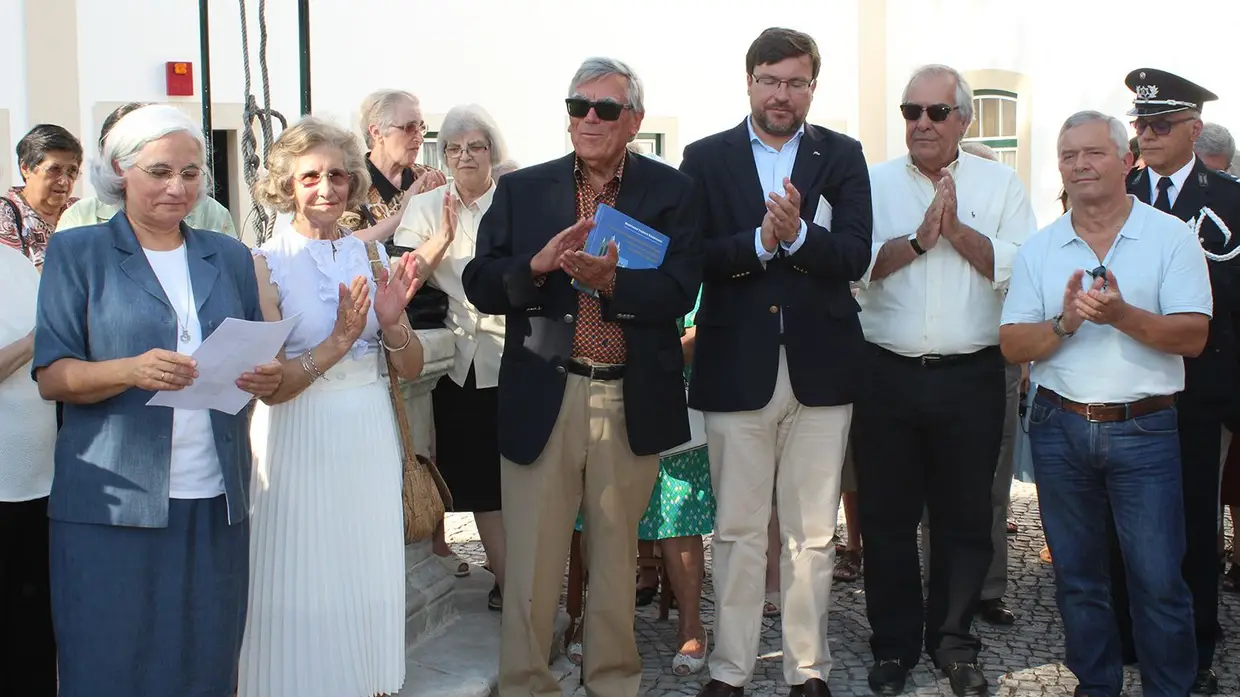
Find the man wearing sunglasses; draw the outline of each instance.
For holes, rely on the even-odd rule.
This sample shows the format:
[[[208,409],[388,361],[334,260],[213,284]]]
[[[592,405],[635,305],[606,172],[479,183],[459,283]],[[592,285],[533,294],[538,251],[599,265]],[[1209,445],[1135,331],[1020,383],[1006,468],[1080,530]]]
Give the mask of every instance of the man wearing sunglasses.
[[[746,52],[746,80],[751,112],[738,126],[688,145],[680,168],[695,180],[695,214],[704,227],[705,279],[697,321],[697,336],[689,405],[704,412],[717,508],[713,571],[716,600],[715,646],[709,661],[711,680],[700,690],[700,697],[737,697],[752,677],[759,642],[765,590],[765,565],[772,498],[776,499],[780,526],[784,675],[794,697],[825,697],[831,665],[827,629],[841,475],[863,340],[850,282],[860,277],[869,259],[871,212],[866,164],[859,142],[806,122],[822,60],[812,37],[790,29],[772,28],[761,33]]]
[[[982,642],[971,630],[993,555],[991,499],[1005,421],[1007,387],[998,334],[1000,312],[1018,248],[1037,228],[1023,183],[1010,167],[962,152],[959,145],[973,118],[973,95],[965,79],[950,66],[930,65],[916,70],[903,92],[900,108],[906,127],[907,154],[872,167],[874,234],[871,265],[861,280],[861,323],[865,332],[867,368],[856,406],[853,439],[866,558],[865,590],[874,664],[869,675],[870,688],[880,695],[899,695],[924,648],[936,667],[947,675],[955,695],[983,695],[988,682],[977,661]],[[916,537],[923,510],[928,508],[931,554],[928,599],[923,610]]]
[[[1183,565],[1184,576],[1192,592],[1199,667],[1193,693],[1214,694],[1219,683],[1212,670],[1218,627],[1218,580],[1217,537],[1222,429],[1237,407],[1237,337],[1232,313],[1240,310],[1240,247],[1240,182],[1212,169],[1194,154],[1194,144],[1203,132],[1202,104],[1217,99],[1215,94],[1177,75],[1149,67],[1129,72],[1125,83],[1136,95],[1130,112],[1146,168],[1130,174],[1126,189],[1139,200],[1191,224],[1208,259],[1214,306],[1206,348],[1200,356],[1185,358],[1185,385],[1177,404],[1187,545]],[[1117,617],[1127,658],[1132,660],[1132,624],[1122,557],[1114,545],[1112,575]]]
[[[593,57],[582,64],[570,84],[567,106],[574,152],[562,158],[509,173],[498,181],[492,205],[479,225],[476,255],[462,273],[466,296],[481,312],[506,316],[507,331],[500,369],[498,414],[504,517],[509,556],[504,597],[498,694],[502,697],[559,697],[562,689],[548,667],[553,627],[571,536],[579,508],[584,517],[590,595],[585,612],[583,680],[588,694],[604,697],[636,697],[643,675],[633,630],[635,606],[633,580],[638,524],[648,504],[659,469],[659,453],[690,440],[678,320],[693,309],[702,277],[690,179],[666,165],[628,151],[627,145],[638,133],[644,112],[642,82],[624,62]],[[611,206],[670,238],[661,266],[654,269],[620,269],[614,243],[601,255],[582,250],[600,204]],[[594,292],[577,291],[574,280]]]

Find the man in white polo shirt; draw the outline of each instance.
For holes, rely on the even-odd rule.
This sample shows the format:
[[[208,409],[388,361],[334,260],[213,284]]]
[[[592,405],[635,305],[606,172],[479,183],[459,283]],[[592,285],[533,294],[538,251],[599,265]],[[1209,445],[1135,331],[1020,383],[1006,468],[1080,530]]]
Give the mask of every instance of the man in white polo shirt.
[[[998,347],[998,323],[1005,290],[1019,245],[1037,229],[1023,184],[1011,168],[960,151],[959,144],[973,118],[973,97],[966,80],[950,67],[934,65],[916,70],[904,91],[900,108],[905,123],[908,154],[873,167],[870,172],[874,220],[872,262],[860,283],[861,325],[868,345],[866,372],[855,405],[852,437],[865,553],[865,591],[874,663],[869,676],[870,689],[881,695],[901,694],[909,670],[920,661],[921,647],[948,676],[955,695],[986,695],[988,681],[976,661],[982,642],[972,631],[972,621],[993,554],[991,495],[1005,418],[1005,366]],[[923,613],[916,531],[925,507],[929,513],[932,554],[928,599]]]
[[[1080,112],[1067,119],[1058,138],[1058,162],[1072,210],[1031,238],[1019,252],[1003,313],[1000,334],[1002,353],[1012,362],[1033,361],[1031,380],[1040,386],[1030,416],[1029,434],[1044,530],[1053,553],[1059,607],[1064,621],[1067,666],[1079,679],[1076,697],[1118,697],[1123,683],[1119,635],[1113,615],[1108,566],[1111,524],[1117,532],[1126,568],[1143,689],[1150,695],[1187,695],[1197,668],[1191,597],[1179,565],[1186,551],[1175,394],[1184,388],[1184,356],[1196,356],[1205,346],[1212,307],[1211,290],[1204,253],[1186,224],[1127,195],[1124,178],[1132,162],[1125,128],[1117,119],[1095,112]]]

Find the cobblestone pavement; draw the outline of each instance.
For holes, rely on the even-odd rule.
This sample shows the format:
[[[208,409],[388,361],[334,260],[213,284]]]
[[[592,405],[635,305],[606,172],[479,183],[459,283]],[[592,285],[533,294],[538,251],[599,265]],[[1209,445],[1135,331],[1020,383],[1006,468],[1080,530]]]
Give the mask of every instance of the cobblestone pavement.
[[[1021,530],[1009,538],[1009,582],[1006,600],[1019,619],[1013,627],[996,627],[978,621],[977,628],[985,645],[980,660],[991,683],[991,694],[1003,696],[1071,695],[1077,680],[1063,665],[1062,625],[1055,603],[1052,569],[1037,559],[1044,542],[1038,519],[1035,487],[1017,482],[1012,489],[1012,517]],[[866,677],[871,660],[868,645],[869,634],[862,583],[835,583],[829,637],[835,666],[828,682],[835,697],[869,696]],[[675,652],[676,614],[664,623],[657,620],[657,604],[639,609],[636,630],[645,670],[643,686],[648,696],[681,695],[693,696],[706,679],[705,673],[681,679],[671,673],[671,662]],[[782,697],[788,693],[782,677],[779,618],[764,620],[761,644],[754,677],[745,694],[756,697]],[[1224,592],[1220,618],[1225,634],[1214,665],[1220,679],[1220,695],[1240,696],[1240,630],[1231,619],[1240,609],[1240,597]],[[458,554],[472,563],[482,564],[483,554],[469,514],[450,514],[448,524],[449,540]],[[927,658],[911,675],[907,695],[927,696],[952,695],[946,679],[934,673]],[[710,628],[714,614],[713,592],[708,575],[703,600],[703,620]],[[576,671],[570,671],[564,681],[566,696],[585,697]],[[1128,697],[1142,696],[1137,670],[1125,670]],[[707,563],[710,567],[710,546],[707,540]],[[843,533],[843,513],[839,518]]]

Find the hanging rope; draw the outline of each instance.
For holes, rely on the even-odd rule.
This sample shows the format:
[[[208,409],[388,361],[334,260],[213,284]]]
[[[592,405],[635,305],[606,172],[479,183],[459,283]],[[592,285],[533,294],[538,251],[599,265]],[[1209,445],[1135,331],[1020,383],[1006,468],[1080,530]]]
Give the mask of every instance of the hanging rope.
[[[287,121],[283,115],[271,109],[269,75],[267,64],[267,33],[265,9],[266,0],[258,0],[259,52],[258,58],[264,103],[260,107],[253,93],[248,38],[248,25],[246,13],[246,0],[239,0],[243,62],[245,105],[242,118],[243,124],[241,135],[243,175],[248,188],[252,191],[261,167],[265,168],[266,159],[274,139],[273,118],[279,120],[282,130],[287,127]],[[271,235],[275,220],[258,202],[254,202],[246,223],[253,221],[257,245],[266,241]],[[262,155],[260,160],[254,130],[255,120],[262,131]]]

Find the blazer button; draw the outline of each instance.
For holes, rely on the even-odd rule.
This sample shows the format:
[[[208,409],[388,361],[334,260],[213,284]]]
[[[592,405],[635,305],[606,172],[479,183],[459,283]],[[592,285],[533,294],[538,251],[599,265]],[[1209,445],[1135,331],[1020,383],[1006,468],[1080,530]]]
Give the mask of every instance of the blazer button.
[[[557,373],[561,374],[565,374],[566,370],[565,366],[559,364],[556,368]]]
[[[777,305],[773,305],[769,307],[769,312],[773,314],[777,314],[780,309]]]
[[[571,314],[567,314],[563,316],[565,322],[570,324],[574,322],[575,320],[574,316]]]

